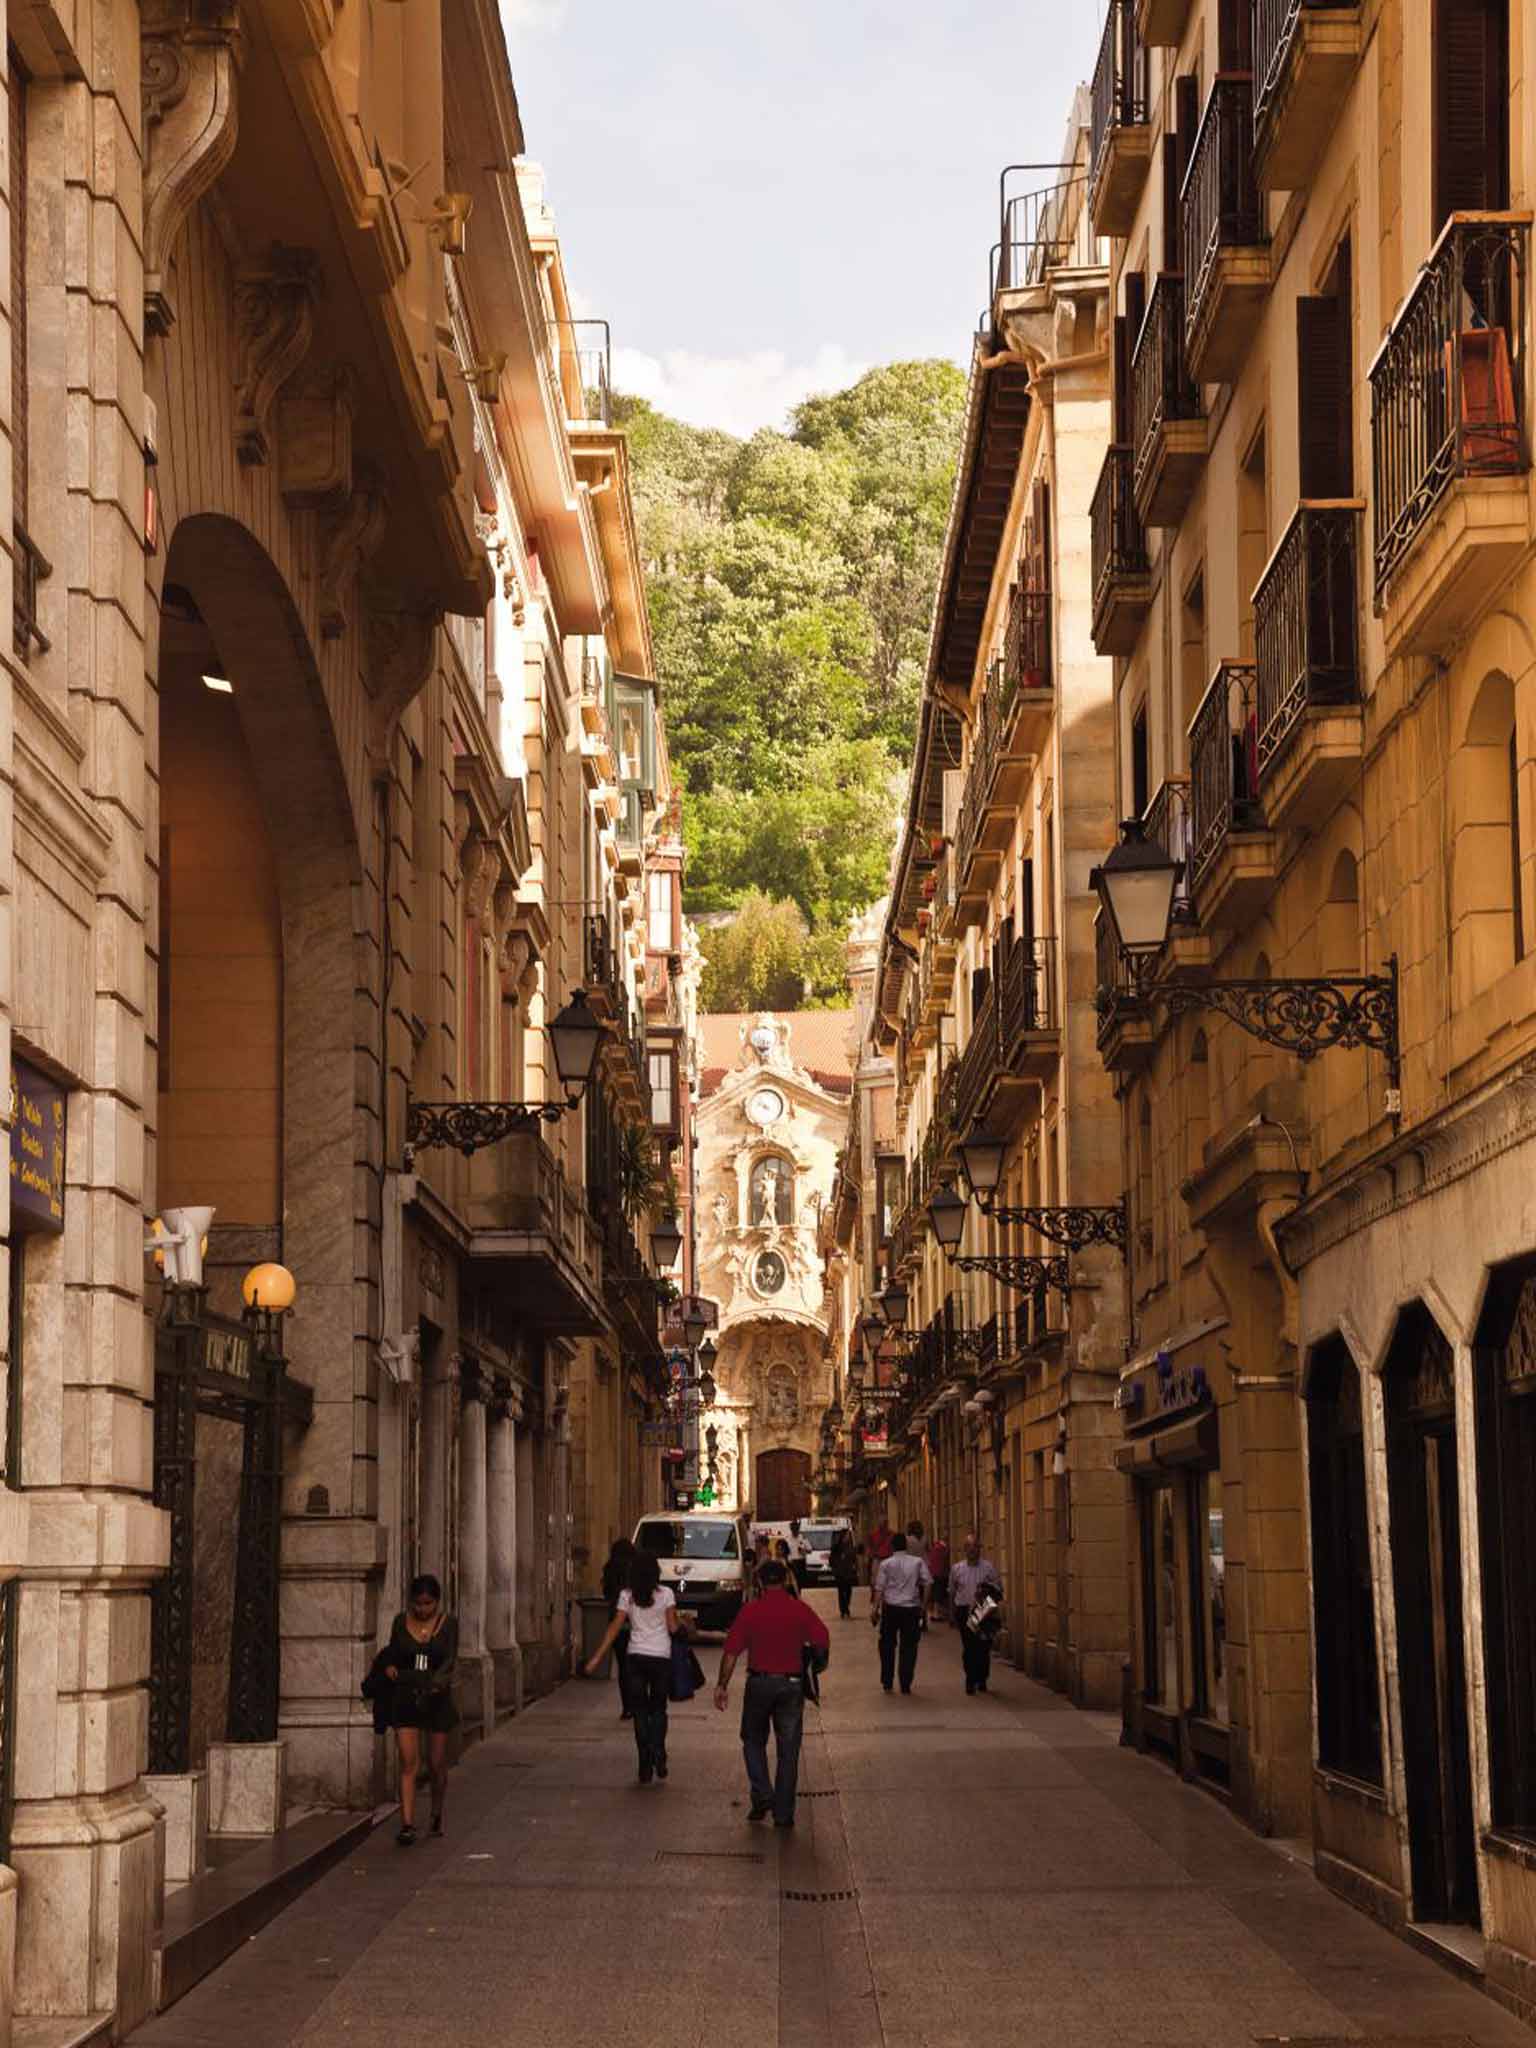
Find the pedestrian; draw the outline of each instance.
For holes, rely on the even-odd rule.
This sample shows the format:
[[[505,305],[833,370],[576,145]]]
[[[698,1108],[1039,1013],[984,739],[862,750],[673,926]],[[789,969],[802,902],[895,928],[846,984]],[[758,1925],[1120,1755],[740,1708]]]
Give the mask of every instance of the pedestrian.
[[[610,1622],[616,1613],[619,1594],[628,1586],[631,1568],[636,1552],[632,1540],[620,1536],[613,1543],[602,1573],[601,1590],[607,1605]],[[629,1641],[628,1630],[620,1630],[614,1645],[615,1668],[621,1707],[621,1720],[632,1719],[626,1682]]]
[[[792,1588],[783,1564],[775,1560],[764,1566],[761,1598],[739,1612],[725,1640],[714,1699],[717,1711],[725,1712],[734,1666],[744,1653],[748,1659],[748,1672],[740,1732],[751,1796],[749,1818],[756,1822],[772,1811],[776,1828],[793,1828],[803,1728],[806,1652],[814,1671],[825,1670],[830,1651],[830,1635],[823,1620]],[[775,1736],[776,1768],[770,1783],[767,1762],[767,1742],[770,1725]]]
[[[593,1676],[625,1625],[630,1632],[627,1666],[629,1708],[633,1718],[638,1757],[638,1778],[641,1785],[668,1778],[667,1739],[667,1708],[671,1670],[671,1640],[681,1623],[672,1591],[660,1584],[660,1567],[656,1556],[641,1550],[633,1558],[629,1584],[617,1597],[616,1612],[600,1645],[584,1669]]]
[[[851,1598],[858,1574],[858,1560],[850,1530],[839,1530],[834,1540],[829,1560],[830,1570],[837,1590],[840,1619],[851,1618]]]
[[[962,1662],[968,1695],[987,1691],[995,1626],[969,1627],[972,1610],[987,1590],[1000,1600],[1002,1592],[1002,1582],[995,1566],[983,1556],[978,1536],[972,1531],[966,1535],[963,1557],[952,1573],[952,1617],[961,1639]]]
[[[880,1563],[892,1553],[892,1532],[883,1517],[869,1535],[869,1566],[871,1587]]]
[[[905,1533],[893,1534],[891,1554],[876,1567],[872,1587],[871,1620],[878,1627],[882,1688],[889,1694],[898,1671],[902,1694],[911,1694],[920,1638],[926,1619],[933,1584],[924,1557],[908,1550]]]
[[[936,1536],[930,1546],[927,1555],[929,1570],[934,1582],[933,1606],[936,1612],[947,1613],[948,1607],[951,1561],[950,1549],[944,1538]]]
[[[926,1540],[924,1526],[920,1519],[914,1518],[906,1526],[906,1533],[908,1548],[918,1555],[926,1555]]]
[[[799,1520],[795,1519],[790,1522],[791,1552],[791,1567],[795,1589],[798,1595],[803,1598],[807,1585],[810,1548],[809,1539],[803,1534]]]
[[[395,1840],[402,1846],[414,1845],[417,1779],[425,1737],[431,1792],[431,1834],[443,1835],[449,1733],[460,1721],[453,1690],[458,1642],[458,1621],[443,1610],[440,1581],[432,1574],[422,1574],[411,1581],[407,1608],[395,1616],[386,1650],[385,1677],[390,1683],[389,1719],[396,1736],[400,1773],[400,1826]]]

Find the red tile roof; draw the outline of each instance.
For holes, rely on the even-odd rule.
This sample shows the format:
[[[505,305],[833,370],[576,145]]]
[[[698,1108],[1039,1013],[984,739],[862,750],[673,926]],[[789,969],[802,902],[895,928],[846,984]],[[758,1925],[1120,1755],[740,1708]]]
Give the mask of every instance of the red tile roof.
[[[779,1013],[779,1020],[788,1025],[790,1058],[829,1093],[850,1094],[855,1057],[852,1042],[854,1015],[849,1009]],[[750,1029],[758,1013],[714,1013],[700,1017],[701,1093],[706,1097],[714,1093],[741,1062],[743,1027]]]

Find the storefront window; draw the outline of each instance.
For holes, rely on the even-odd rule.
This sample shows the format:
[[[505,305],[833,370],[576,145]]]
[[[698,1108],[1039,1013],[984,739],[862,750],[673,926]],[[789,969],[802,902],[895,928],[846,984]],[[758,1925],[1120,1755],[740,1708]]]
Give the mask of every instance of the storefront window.
[[[1493,1820],[1499,1830],[1536,1840],[1536,1272],[1527,1264],[1495,1273],[1478,1338],[1475,1375],[1484,1613],[1486,1639]]]
[[[1202,1710],[1208,1719],[1225,1724],[1229,1718],[1226,1637],[1226,1564],[1224,1546],[1224,1524],[1219,1473],[1199,1473],[1193,1492],[1194,1554],[1199,1560],[1199,1582],[1196,1589],[1199,1611],[1202,1617]]]
[[[1341,1340],[1323,1345],[1313,1360],[1307,1391],[1308,1457],[1316,1659],[1317,1747],[1321,1765],[1373,1784],[1382,1784],[1382,1751],[1359,1370]]]
[[[1143,1504],[1143,1561],[1146,1634],[1145,1697],[1174,1713],[1179,1707],[1178,1655],[1176,1609],[1174,1506],[1171,1488],[1163,1486],[1147,1490]]]

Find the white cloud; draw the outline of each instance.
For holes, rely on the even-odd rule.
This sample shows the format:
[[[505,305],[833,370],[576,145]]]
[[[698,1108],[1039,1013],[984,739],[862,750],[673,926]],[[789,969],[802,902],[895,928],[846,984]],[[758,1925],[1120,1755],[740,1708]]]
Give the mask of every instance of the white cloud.
[[[706,356],[682,349],[665,351],[659,356],[622,346],[613,351],[613,380],[617,390],[646,399],[666,413],[696,426],[721,428],[744,437],[762,427],[784,428],[789,410],[810,395],[845,389],[872,367],[868,361],[853,357],[838,344],[821,345],[809,362],[792,363],[782,351],[763,350],[736,357]]]
[[[566,10],[566,0],[501,0],[501,11],[504,24],[508,30],[558,28],[562,23]]]

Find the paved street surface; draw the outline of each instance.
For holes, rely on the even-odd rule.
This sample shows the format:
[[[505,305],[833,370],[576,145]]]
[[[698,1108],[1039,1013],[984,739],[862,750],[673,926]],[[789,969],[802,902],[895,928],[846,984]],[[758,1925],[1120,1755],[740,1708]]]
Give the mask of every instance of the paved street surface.
[[[831,1595],[815,1595],[834,1631],[823,1709],[809,1709],[799,1824],[793,1835],[748,1825],[736,1730],[740,1677],[724,1721],[704,1696],[673,1713],[670,1782],[640,1789],[629,1726],[618,1721],[613,1684],[571,1683],[472,1753],[450,1780],[447,1839],[400,1851],[388,1824],[181,2003],[133,2036],[137,2048],[327,2048],[344,2042],[414,2043],[423,2048],[535,2048],[586,2041],[628,2048],[938,2048],[1019,2039],[1055,2048],[1251,2048],[1259,2042],[1364,2040],[1531,2048],[1529,2031],[1478,1992],[1330,1896],[1312,1877],[1160,1766],[1120,1748],[1109,1717],[1083,1715],[1005,1668],[986,1697],[964,1696],[956,1637],[941,1629],[926,1639],[912,1697],[882,1695],[867,1620],[838,1623]]]

